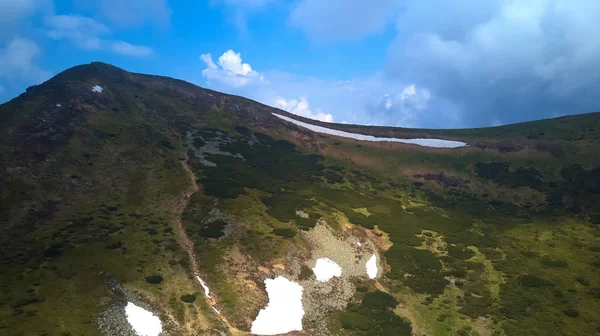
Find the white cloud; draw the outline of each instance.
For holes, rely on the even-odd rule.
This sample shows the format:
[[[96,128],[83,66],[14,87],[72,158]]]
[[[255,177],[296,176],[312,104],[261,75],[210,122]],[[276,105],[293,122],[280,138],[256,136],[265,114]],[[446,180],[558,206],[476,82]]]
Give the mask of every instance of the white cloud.
[[[394,83],[398,86],[414,83],[417,87],[429,89],[431,98],[413,102],[415,108],[427,100],[427,106],[414,121],[419,125],[426,121],[425,126],[437,125],[437,121],[427,114],[433,113],[443,120],[451,120],[468,127],[486,126],[499,115],[505,123],[550,117],[552,113],[567,114],[597,110],[600,93],[600,44],[595,43],[595,33],[600,31],[600,2],[585,0],[450,0],[441,2],[437,0],[381,0],[375,5],[367,0],[299,0],[289,16],[290,24],[304,32],[312,41],[323,42],[351,41],[383,31],[389,23],[395,22],[396,38],[388,48],[387,65],[382,71],[383,83]],[[374,95],[381,98],[385,92],[390,93],[390,103],[380,99],[381,107],[377,115],[392,123],[398,94],[389,89],[383,88]],[[352,83],[345,87],[337,86],[338,90],[356,90],[360,83]],[[311,102],[321,104],[320,98],[310,95]],[[364,102],[379,107],[372,97]],[[325,108],[337,117],[337,109]],[[399,123],[405,117],[397,117]]]
[[[8,22],[13,22],[19,19],[32,13],[36,10],[36,5],[34,0],[0,0],[0,23],[4,24]]]
[[[364,0],[302,0],[294,8],[290,16],[290,24],[300,29],[309,36],[312,40],[322,42],[357,39],[383,30],[395,17],[400,8],[398,0],[379,0],[375,3]]]
[[[332,122],[335,120],[331,114],[324,113],[321,109],[317,109],[313,111],[310,107],[309,103],[305,97],[301,97],[300,100],[293,99],[291,100],[287,100],[279,96],[275,101],[274,106],[294,114],[304,117],[308,118],[322,121],[327,122]]]
[[[161,27],[169,26],[172,11],[168,4],[168,0],[78,0],[75,3],[76,8],[88,11],[91,10],[100,14],[111,23],[125,27],[140,26],[146,24],[152,24]]]
[[[2,94],[5,90],[3,86],[0,86],[0,94]]]
[[[232,50],[229,50],[220,56],[216,64],[213,62],[211,54],[203,54],[199,57],[205,62],[207,68],[202,71],[202,74],[209,82],[214,81],[219,84],[235,88],[245,87],[251,83],[266,83],[264,76],[253,70],[249,63],[243,63],[242,58],[240,53],[236,53]]]
[[[105,39],[101,36],[108,35],[111,31],[107,26],[90,18],[78,15],[54,15],[46,18],[47,34],[50,38],[57,39],[68,39],[80,48],[87,50],[108,50],[126,56],[141,57],[145,57],[152,54],[152,49],[148,47],[130,44],[124,41]]]
[[[387,70],[389,77],[406,79],[427,87],[438,97],[443,97],[459,108],[471,126],[488,126],[491,120],[500,117],[506,123],[550,117],[554,110],[562,114],[586,112],[597,110],[600,91],[600,44],[595,43],[595,32],[600,32],[600,2],[584,0],[542,0],[532,1],[510,0],[499,1],[495,0],[490,2],[446,1],[441,9],[449,15],[434,15],[430,10],[434,1],[412,2],[398,19],[398,37],[391,47]]]
[[[68,39],[77,44],[80,48],[92,50],[99,49],[101,48],[101,41],[97,36],[109,33],[109,28],[106,26],[92,19],[78,15],[56,15],[46,18],[46,24],[49,29],[47,33],[48,36],[54,39]]]
[[[249,65],[245,67],[240,54],[228,50],[220,60],[214,60],[210,54],[205,54],[200,57],[205,65],[202,74],[209,87],[218,91],[244,96],[255,100],[305,117],[324,121],[343,120],[349,123],[380,125],[427,127],[456,127],[460,126],[456,107],[449,103],[435,98],[426,88],[401,81],[391,81],[380,73],[373,76],[343,80],[336,79],[328,80],[303,76],[275,70],[259,72]],[[382,100],[383,93],[389,93],[386,99]],[[440,109],[446,112],[440,115]],[[192,82],[197,79],[187,78]]]
[[[38,84],[46,80],[51,76],[50,72],[44,70],[35,63],[41,54],[41,50],[35,42],[26,38],[16,37],[10,41],[6,47],[0,50],[0,76],[6,77],[15,80],[34,84]]]
[[[211,4],[216,5],[224,6],[224,13],[228,20],[232,22],[242,34],[247,34],[248,19],[254,15],[255,15],[270,4],[279,1],[277,0],[210,0]]]
[[[130,56],[139,57],[145,57],[151,55],[153,52],[151,48],[144,46],[133,45],[123,41],[117,41],[112,43],[112,50],[119,54]]]

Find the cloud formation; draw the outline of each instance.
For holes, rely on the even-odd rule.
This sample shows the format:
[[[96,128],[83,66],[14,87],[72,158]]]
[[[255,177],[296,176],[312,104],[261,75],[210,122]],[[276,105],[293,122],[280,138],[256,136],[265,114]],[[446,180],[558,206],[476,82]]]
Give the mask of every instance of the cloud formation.
[[[0,24],[4,24],[18,20],[32,13],[36,10],[36,5],[34,0],[0,0]]]
[[[168,4],[168,0],[79,0],[78,6],[86,8],[90,8],[99,13],[111,23],[123,27],[133,27],[148,24],[164,27],[169,25],[172,11]]]
[[[522,121],[525,114],[528,119],[535,119],[600,110],[600,45],[593,40],[600,31],[600,2],[584,0],[495,0],[488,1],[452,0],[442,2],[431,0],[406,0],[397,8],[398,1],[384,1],[376,6],[365,0],[330,1],[302,0],[290,16],[290,22],[314,41],[345,41],[359,39],[382,29],[386,24],[394,20],[397,35],[390,45],[381,79],[384,83],[415,84],[417,88],[427,89],[430,94],[426,108],[422,109],[420,120],[429,122],[439,116],[466,126],[487,126],[492,124]],[[382,105],[368,104],[368,113],[392,122],[405,120],[402,110],[395,110],[398,106],[386,98],[381,100]],[[344,15],[328,15],[333,11],[344,9]]]
[[[153,52],[151,48],[144,46],[133,45],[124,41],[105,39],[101,37],[110,33],[111,31],[107,26],[90,18],[78,15],[54,15],[46,18],[45,22],[48,29],[47,34],[51,39],[66,39],[72,42],[80,48],[87,50],[108,50],[122,55],[136,57],[145,57],[151,55]]]
[[[253,70],[249,63],[243,63],[242,58],[240,53],[236,53],[230,49],[220,56],[216,65],[214,62],[210,53],[200,55],[201,60],[205,62],[207,68],[202,71],[202,75],[206,78],[209,83],[214,81],[218,84],[236,88],[244,87],[252,83],[265,83],[265,79],[263,75]]]
[[[0,76],[4,77],[12,81],[22,82],[28,84],[38,84],[43,81],[48,79],[51,75],[51,73],[39,67],[36,63],[41,54],[41,50],[35,42],[26,38],[16,37],[9,42],[5,48],[0,48]]]
[[[112,50],[117,53],[123,55],[137,57],[146,57],[152,54],[154,52],[151,48],[144,46],[133,45],[123,41],[114,41],[111,45]]]
[[[437,127],[457,127],[461,125],[454,112],[440,116],[427,113],[427,109],[441,107],[436,99],[432,107],[432,94],[426,89],[413,84],[387,80],[381,75],[340,81],[315,78],[273,70],[259,72],[253,69],[251,65],[243,62],[240,54],[229,50],[215,62],[210,54],[203,54],[201,58],[206,66],[202,73],[209,87],[220,91],[244,96],[304,117],[329,122],[337,121],[362,124],[404,126],[414,126],[433,125]],[[382,92],[388,93],[382,99]]]
[[[320,109],[312,110],[309,103],[305,97],[301,97],[300,100],[293,99],[291,100],[287,100],[279,96],[275,101],[274,106],[281,109],[300,116],[308,118],[322,121],[327,122],[333,122],[334,120],[332,114],[325,113]]]
[[[303,0],[297,4],[291,13],[290,18],[291,25],[302,30],[314,41],[325,42],[354,40],[382,30],[393,20],[400,7],[398,0],[380,0],[375,3],[370,1],[344,0]]]
[[[279,0],[209,0],[214,5],[223,6],[225,10],[225,14],[230,21],[234,24],[239,31],[243,34],[247,34],[247,29],[249,17],[253,16],[262,9],[269,5],[278,1]]]

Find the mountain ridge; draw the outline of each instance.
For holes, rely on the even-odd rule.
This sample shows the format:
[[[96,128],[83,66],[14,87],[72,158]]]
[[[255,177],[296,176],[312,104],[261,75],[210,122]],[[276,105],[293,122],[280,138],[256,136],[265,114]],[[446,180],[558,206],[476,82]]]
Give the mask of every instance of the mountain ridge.
[[[346,131],[366,130],[376,136],[443,138],[468,142],[468,148],[434,148],[398,143],[361,141],[316,133],[271,115],[275,112],[303,122],[307,119],[237,96],[227,95],[172,78],[131,73],[100,62],[71,68],[0,106],[0,328],[10,334],[132,335],[124,309],[129,302],[159,315],[166,335],[246,335],[259,311],[268,305],[264,279],[283,277],[304,287],[303,332],[312,335],[449,335],[514,335],[591,334],[600,330],[598,267],[600,260],[600,165],[600,114],[596,113],[476,130],[416,130],[307,122]],[[318,258],[328,258],[345,267],[340,277],[321,284],[312,272]],[[381,271],[376,279],[369,279],[361,266],[375,254]],[[211,298],[205,297],[203,286],[210,287]]]

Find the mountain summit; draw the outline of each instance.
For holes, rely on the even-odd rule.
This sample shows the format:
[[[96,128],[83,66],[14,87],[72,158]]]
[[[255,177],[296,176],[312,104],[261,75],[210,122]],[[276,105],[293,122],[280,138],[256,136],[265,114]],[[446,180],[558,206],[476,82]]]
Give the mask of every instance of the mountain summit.
[[[243,98],[213,91],[171,78],[131,73],[101,62],[71,68],[0,106],[0,332],[7,335],[371,335],[594,335],[600,328],[600,112],[491,128],[455,130],[436,130],[332,124],[307,119]]]

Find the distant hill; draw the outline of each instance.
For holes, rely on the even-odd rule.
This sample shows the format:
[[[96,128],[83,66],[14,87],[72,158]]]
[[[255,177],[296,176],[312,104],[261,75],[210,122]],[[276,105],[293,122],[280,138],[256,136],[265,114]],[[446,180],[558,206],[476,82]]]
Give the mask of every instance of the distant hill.
[[[0,107],[0,335],[131,335],[138,329],[131,316],[137,307],[158,316],[163,335],[243,335],[259,329],[253,322],[274,295],[264,279],[285,279],[302,287],[301,331],[290,326],[289,335],[592,335],[600,332],[600,112],[490,128],[455,130],[435,130],[332,124],[306,119],[250,100],[209,90],[171,78],[130,73],[102,62],[72,67]],[[333,130],[382,138],[429,139],[415,144],[385,141],[364,141],[328,134]],[[342,272],[316,276],[316,263],[337,263]],[[422,144],[434,141],[465,142],[463,147],[439,148]],[[365,271],[374,254],[377,272]],[[147,317],[141,325],[148,327],[159,323]],[[330,130],[311,131],[316,125]],[[272,308],[267,314],[290,308]]]

